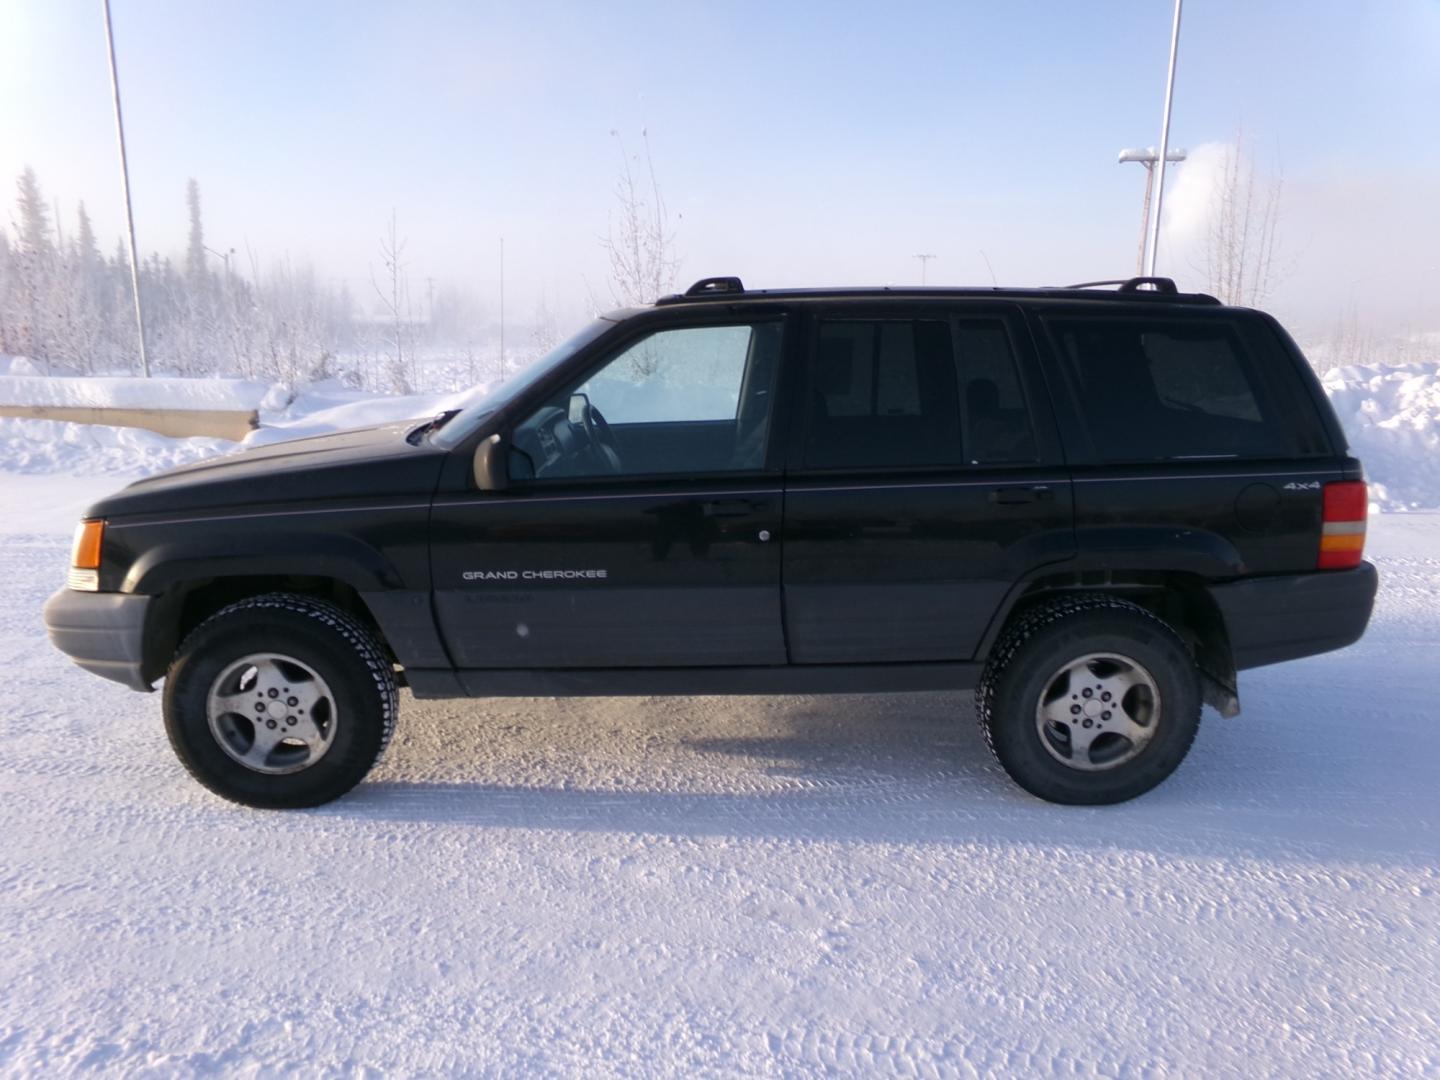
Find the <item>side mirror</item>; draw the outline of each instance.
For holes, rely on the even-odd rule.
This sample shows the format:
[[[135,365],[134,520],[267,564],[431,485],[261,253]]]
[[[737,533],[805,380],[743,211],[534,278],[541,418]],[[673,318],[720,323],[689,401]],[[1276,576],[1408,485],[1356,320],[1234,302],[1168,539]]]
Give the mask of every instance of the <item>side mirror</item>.
[[[585,425],[587,418],[587,411],[589,404],[588,396],[581,392],[574,392],[570,397],[568,403],[568,421],[573,425]]]
[[[506,465],[506,447],[501,435],[497,433],[482,440],[476,448],[473,463],[473,473],[477,488],[483,491],[502,491],[506,489],[508,480]]]

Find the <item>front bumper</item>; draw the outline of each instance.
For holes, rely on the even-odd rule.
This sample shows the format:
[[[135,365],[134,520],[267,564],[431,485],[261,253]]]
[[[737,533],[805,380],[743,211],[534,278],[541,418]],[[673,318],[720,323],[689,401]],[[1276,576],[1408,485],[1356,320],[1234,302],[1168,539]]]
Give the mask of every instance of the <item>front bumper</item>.
[[[146,617],[154,598],[147,595],[87,592],[62,589],[52,595],[44,606],[43,619],[52,644],[85,670],[137,690],[149,692],[152,688],[142,674],[143,646]]]
[[[1237,671],[1335,650],[1352,644],[1362,636],[1370,618],[1378,585],[1378,575],[1373,565],[1367,562],[1354,569],[1256,578],[1212,586],[1210,590],[1224,618]]]

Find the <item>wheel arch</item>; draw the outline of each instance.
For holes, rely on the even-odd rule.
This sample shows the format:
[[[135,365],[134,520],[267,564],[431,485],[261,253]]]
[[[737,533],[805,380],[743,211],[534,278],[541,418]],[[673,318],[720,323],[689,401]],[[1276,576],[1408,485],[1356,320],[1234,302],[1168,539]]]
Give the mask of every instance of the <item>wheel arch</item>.
[[[1006,629],[1038,604],[1077,593],[1109,595],[1136,604],[1171,626],[1187,645],[1201,674],[1204,700],[1226,717],[1239,713],[1238,681],[1232,648],[1223,616],[1210,591],[1208,579],[1193,572],[1140,568],[1050,573],[1017,583],[1006,596],[983,637],[975,659],[984,663]]]
[[[148,683],[163,676],[181,641],[195,628],[216,612],[238,601],[270,593],[287,593],[327,600],[358,620],[372,633],[394,662],[394,657],[385,630],[353,583],[335,577],[297,573],[233,573],[174,580],[159,594],[147,613],[143,639],[142,676]]]

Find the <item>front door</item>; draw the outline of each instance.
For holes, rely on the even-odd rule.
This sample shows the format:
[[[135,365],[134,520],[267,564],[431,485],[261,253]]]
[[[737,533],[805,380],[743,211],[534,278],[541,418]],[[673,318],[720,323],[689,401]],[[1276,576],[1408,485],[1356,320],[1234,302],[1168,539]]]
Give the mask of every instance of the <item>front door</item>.
[[[774,319],[711,321],[656,330],[625,344],[529,412],[512,430],[509,490],[437,496],[432,521],[432,555],[437,617],[453,659],[461,669],[770,665],[786,662],[779,597],[783,485],[771,453],[773,404],[784,339],[784,321]]]
[[[910,312],[840,313],[818,319],[811,334],[806,384],[797,410],[785,511],[784,604],[790,658],[798,664],[969,660],[1010,585],[1045,565],[1069,558],[1074,552],[1072,495],[1023,321],[1014,310],[933,305]]]

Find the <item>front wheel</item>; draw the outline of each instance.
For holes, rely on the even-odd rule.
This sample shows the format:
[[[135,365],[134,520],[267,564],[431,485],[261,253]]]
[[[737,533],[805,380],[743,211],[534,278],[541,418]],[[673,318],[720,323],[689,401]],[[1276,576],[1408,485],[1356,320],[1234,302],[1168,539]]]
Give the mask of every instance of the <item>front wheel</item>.
[[[208,789],[225,798],[252,807],[285,808],[317,805],[339,797],[360,782],[380,756],[393,728],[397,702],[392,668],[371,631],[337,606],[309,597],[278,593],[242,600],[214,614],[187,636],[170,664],[164,695],[165,724],[172,747],[189,772]]]
[[[1108,596],[1080,596],[1046,603],[1023,615],[997,644],[977,691],[977,715],[989,746],[1002,767],[1021,787],[1048,801],[1069,804],[1109,804],[1137,797],[1166,779],[1185,757],[1198,729],[1201,705],[1199,673],[1188,649],[1171,627],[1140,606]]]

